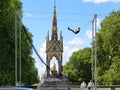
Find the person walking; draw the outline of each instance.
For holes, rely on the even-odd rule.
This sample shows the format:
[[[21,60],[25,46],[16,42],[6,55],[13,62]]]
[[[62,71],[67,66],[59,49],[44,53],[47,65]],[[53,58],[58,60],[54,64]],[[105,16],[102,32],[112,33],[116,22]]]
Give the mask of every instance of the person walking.
[[[91,89],[93,85],[92,81],[90,79],[90,82],[88,84],[88,90],[92,90]]]
[[[85,90],[86,86],[86,83],[83,81],[80,86],[81,90]]]

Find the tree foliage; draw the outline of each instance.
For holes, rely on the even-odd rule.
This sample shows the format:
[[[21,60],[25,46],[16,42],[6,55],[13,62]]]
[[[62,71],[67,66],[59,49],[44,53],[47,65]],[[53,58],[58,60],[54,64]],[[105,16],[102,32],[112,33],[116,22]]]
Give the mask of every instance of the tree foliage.
[[[120,63],[120,11],[113,11],[110,15],[105,18],[101,24],[101,28],[100,32],[97,35],[97,53],[98,57],[97,55],[98,61],[98,78],[99,84],[120,84],[119,81],[120,81],[119,79],[120,73],[118,71],[120,66],[119,61]]]
[[[78,84],[82,82],[82,81],[89,82],[89,80],[90,80],[92,75],[91,74],[91,65],[92,67],[91,62],[91,49],[89,48],[84,48],[83,50],[79,50],[79,51],[73,53],[73,54],[70,58],[69,62],[64,66],[64,71],[66,74],[69,80],[69,82],[76,84]]]
[[[0,85],[15,85],[15,10],[17,13],[17,32],[19,32],[20,28],[20,22],[22,18],[19,17],[22,17],[22,2],[21,4],[20,0],[1,0],[0,3]],[[21,28],[21,40],[22,38],[21,47],[21,56],[22,78],[22,83],[24,83],[28,85],[33,83],[38,82],[37,68],[36,70],[34,63],[34,57],[33,59],[31,55],[32,53],[32,48],[27,39],[23,31],[23,28]],[[31,39],[32,37],[32,35],[29,31],[28,33]],[[19,49],[19,44],[18,46],[18,51]],[[16,53],[19,54],[19,53],[20,52]],[[22,23],[21,24],[22,26]],[[19,78],[19,75],[18,76]]]

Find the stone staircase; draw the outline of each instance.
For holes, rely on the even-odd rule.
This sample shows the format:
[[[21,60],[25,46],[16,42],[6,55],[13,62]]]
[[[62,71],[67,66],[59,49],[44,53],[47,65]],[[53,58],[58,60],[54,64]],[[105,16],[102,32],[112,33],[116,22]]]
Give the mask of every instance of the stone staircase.
[[[61,76],[57,77],[53,76],[49,76],[49,77],[44,78],[44,82],[40,84],[37,88],[37,90],[68,90],[69,88],[69,84],[68,86],[66,77]]]

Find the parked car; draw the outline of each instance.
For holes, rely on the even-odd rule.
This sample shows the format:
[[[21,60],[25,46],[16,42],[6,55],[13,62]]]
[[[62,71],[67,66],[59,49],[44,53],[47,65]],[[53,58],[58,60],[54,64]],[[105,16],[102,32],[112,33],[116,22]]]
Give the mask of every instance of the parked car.
[[[0,90],[34,90],[30,88],[17,87],[0,87]]]

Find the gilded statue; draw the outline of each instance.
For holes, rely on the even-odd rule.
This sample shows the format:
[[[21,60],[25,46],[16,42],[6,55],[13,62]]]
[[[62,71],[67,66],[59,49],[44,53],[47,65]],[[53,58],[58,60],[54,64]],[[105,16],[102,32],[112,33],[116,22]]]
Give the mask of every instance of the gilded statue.
[[[54,65],[52,67],[52,71],[56,71],[56,66],[54,62]]]

